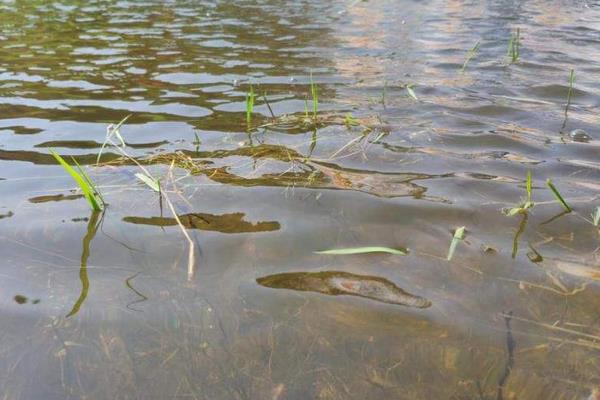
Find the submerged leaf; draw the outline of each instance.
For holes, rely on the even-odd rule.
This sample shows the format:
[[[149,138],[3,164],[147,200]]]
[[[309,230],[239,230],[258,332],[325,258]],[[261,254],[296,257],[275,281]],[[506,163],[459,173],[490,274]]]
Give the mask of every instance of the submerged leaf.
[[[408,251],[404,249],[397,249],[385,247],[380,247],[375,246],[371,247],[359,247],[353,248],[333,249],[321,251],[314,252],[318,254],[335,255],[349,255],[356,254],[375,253],[380,252],[398,255],[407,255]]]

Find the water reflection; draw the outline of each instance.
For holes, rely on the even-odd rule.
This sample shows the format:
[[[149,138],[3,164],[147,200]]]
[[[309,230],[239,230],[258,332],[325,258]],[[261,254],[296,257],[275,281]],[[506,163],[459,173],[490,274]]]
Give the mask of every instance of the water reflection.
[[[96,211],[91,213],[87,226],[86,233],[82,241],[82,251],[80,261],[80,267],[79,276],[81,284],[81,289],[79,297],[73,305],[72,308],[66,317],[70,317],[78,313],[88,295],[90,284],[87,271],[88,259],[90,255],[90,246],[102,221],[101,220],[102,212]]]

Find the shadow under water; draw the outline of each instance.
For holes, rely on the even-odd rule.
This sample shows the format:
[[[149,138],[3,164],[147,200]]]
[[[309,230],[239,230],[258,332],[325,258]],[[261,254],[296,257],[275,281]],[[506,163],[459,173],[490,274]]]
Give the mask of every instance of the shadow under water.
[[[280,224],[276,221],[262,221],[254,223],[243,220],[245,213],[234,213],[219,215],[200,213],[192,213],[178,216],[183,226],[189,229],[196,229],[208,231],[215,231],[223,233],[237,233],[260,232],[275,231],[280,229]],[[178,224],[175,218],[161,217],[145,217],[127,216],[122,219],[126,222],[136,224],[151,225],[163,227],[168,226],[175,226]]]
[[[315,292],[333,296],[342,295],[358,296],[380,302],[420,308],[429,308],[432,303],[428,299],[406,292],[388,280],[380,277],[361,275],[337,271],[325,271],[323,272],[302,272],[275,274],[257,279],[257,283],[266,287],[273,288]]]

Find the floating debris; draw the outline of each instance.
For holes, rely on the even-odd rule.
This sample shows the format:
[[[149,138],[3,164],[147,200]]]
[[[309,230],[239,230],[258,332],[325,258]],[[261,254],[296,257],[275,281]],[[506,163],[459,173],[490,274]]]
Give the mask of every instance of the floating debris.
[[[581,129],[573,129],[569,134],[569,136],[573,141],[585,143],[589,142],[592,138],[585,130]]]
[[[422,297],[411,294],[398,287],[393,283],[381,277],[368,276],[336,271],[326,271],[322,272],[300,272],[276,274],[256,279],[258,284],[271,288],[316,292],[328,295],[346,295],[362,297],[385,303],[421,308],[427,308],[431,306],[431,301]]]

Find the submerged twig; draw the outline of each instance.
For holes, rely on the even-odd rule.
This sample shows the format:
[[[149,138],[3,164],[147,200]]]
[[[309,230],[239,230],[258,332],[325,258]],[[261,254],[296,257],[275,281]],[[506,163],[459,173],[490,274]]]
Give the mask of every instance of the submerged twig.
[[[189,244],[188,257],[188,279],[190,282],[194,275],[195,255],[195,246],[193,241],[190,237],[185,227],[182,223],[172,203],[169,198],[168,194],[164,190],[163,193],[166,202],[178,225]],[[172,170],[174,166],[174,161],[172,161],[169,170],[169,174],[171,178],[172,184],[175,185],[175,180],[173,179]]]

